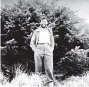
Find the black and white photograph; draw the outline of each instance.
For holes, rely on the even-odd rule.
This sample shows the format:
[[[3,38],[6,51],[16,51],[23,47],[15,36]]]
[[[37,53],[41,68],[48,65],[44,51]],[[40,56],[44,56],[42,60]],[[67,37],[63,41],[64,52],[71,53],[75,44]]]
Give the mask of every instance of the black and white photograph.
[[[89,87],[89,0],[0,0],[0,87]]]

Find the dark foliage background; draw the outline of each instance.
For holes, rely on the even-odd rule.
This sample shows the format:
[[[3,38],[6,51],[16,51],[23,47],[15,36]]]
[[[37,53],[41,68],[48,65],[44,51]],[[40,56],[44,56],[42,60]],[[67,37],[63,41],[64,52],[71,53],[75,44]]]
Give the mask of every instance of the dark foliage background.
[[[9,77],[11,81],[11,79],[15,76],[14,70],[15,72],[15,70],[14,66],[19,63],[22,64],[23,70],[25,69],[26,71],[26,73],[31,73],[29,72],[34,71],[34,63],[33,52],[30,47],[30,41],[32,34],[37,27],[39,27],[40,19],[42,14],[46,14],[45,15],[48,19],[49,24],[48,26],[52,28],[54,36],[55,41],[54,58],[54,73],[60,73],[64,74],[64,76],[72,75],[73,74],[75,75],[81,73],[86,70],[89,70],[89,29],[88,31],[89,27],[87,24],[84,24],[83,20],[76,16],[75,13],[68,8],[64,7],[61,7],[55,4],[59,2],[58,1],[50,0],[44,0],[46,1],[38,0],[33,0],[27,1],[23,0],[19,0],[17,4],[15,4],[12,6],[6,6],[2,7],[1,14],[1,42],[2,50],[1,48],[2,66],[2,70],[5,76]]]

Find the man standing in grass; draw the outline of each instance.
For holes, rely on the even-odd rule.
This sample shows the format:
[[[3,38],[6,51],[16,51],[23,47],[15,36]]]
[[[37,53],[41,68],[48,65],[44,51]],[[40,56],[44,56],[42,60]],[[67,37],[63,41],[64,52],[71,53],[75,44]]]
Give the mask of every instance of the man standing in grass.
[[[30,46],[34,52],[35,67],[35,72],[38,73],[36,72],[41,73],[42,71],[42,59],[44,63],[44,66],[45,72],[47,76],[47,81],[48,79],[47,83],[49,84],[49,87],[53,87],[53,83],[54,79],[53,74],[53,57],[54,43],[54,39],[52,29],[48,28],[47,24],[48,26],[48,23],[47,18],[43,17],[42,19],[41,17],[40,27],[34,31],[33,35],[31,39]]]

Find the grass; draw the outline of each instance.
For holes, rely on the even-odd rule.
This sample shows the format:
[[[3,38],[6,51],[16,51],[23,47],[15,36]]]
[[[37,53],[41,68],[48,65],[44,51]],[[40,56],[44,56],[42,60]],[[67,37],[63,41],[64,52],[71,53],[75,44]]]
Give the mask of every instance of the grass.
[[[47,76],[43,75],[32,73],[29,75],[24,72],[23,73],[20,69],[20,67],[16,69],[16,75],[14,79],[13,79],[10,83],[6,77],[5,78],[1,72],[0,75],[0,87],[47,87],[49,86],[44,86],[44,83],[46,79],[46,77]],[[72,76],[62,81],[58,81],[60,82],[56,81],[56,85],[53,87],[89,87],[89,72],[84,73],[82,76]]]

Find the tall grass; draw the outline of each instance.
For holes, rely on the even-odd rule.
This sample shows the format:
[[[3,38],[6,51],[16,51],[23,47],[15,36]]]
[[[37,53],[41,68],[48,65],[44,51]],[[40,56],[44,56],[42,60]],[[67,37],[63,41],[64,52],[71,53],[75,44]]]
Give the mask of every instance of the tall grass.
[[[20,67],[16,69],[16,75],[14,79],[13,79],[10,83],[6,77],[5,78],[1,72],[0,75],[0,87],[44,87],[44,83],[45,79],[46,79],[45,76],[46,75],[43,75],[32,73],[29,75],[26,73],[22,71],[21,71]],[[89,72],[86,72],[88,73],[84,73],[82,76],[78,76],[74,77],[76,76],[70,76],[72,77],[65,79],[67,80],[59,81],[60,82],[56,81],[57,84],[53,87],[89,87]],[[49,87],[47,86],[45,86],[45,87]]]

